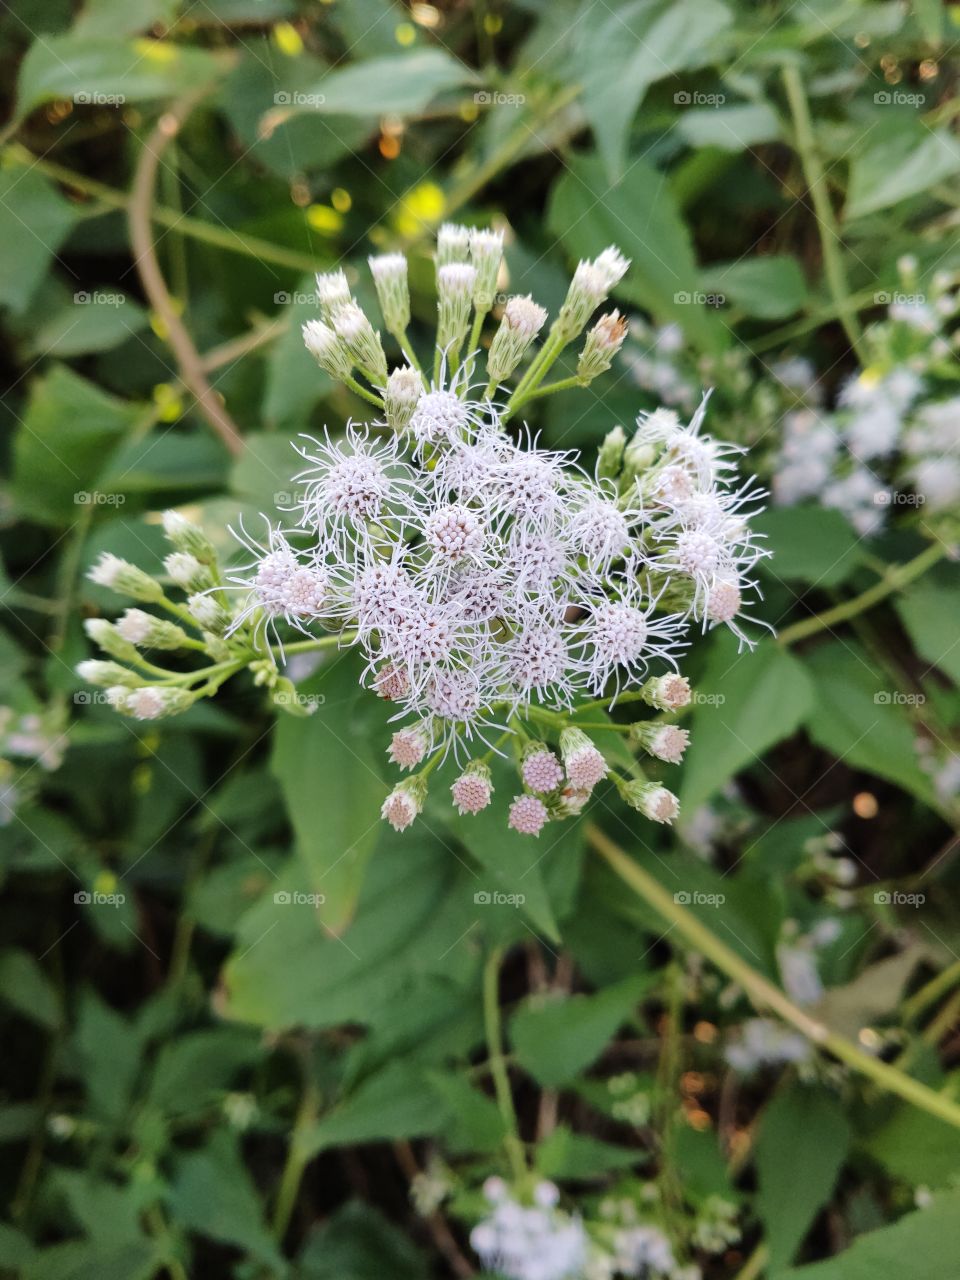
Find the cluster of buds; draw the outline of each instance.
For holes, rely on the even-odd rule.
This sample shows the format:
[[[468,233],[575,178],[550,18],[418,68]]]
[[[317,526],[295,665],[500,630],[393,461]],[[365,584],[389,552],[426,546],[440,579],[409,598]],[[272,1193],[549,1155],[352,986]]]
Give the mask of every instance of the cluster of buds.
[[[83,664],[82,675],[108,688],[109,700],[123,713],[148,719],[178,713],[246,666],[288,711],[301,705],[275,664],[292,630],[305,636],[296,649],[354,645],[365,660],[360,682],[395,706],[399,726],[387,749],[391,764],[408,773],[383,801],[382,818],[402,831],[423,811],[432,772],[453,757],[459,771],[449,791],[460,814],[476,814],[492,803],[492,756],[513,756],[518,779],[506,820],[519,833],[537,837],[546,823],[580,813],[597,784],[608,778],[626,803],[656,823],[671,823],[678,814],[677,797],[637,762],[621,777],[624,744],[651,758],[654,770],[680,762],[689,735],[670,720],[690,702],[690,689],[677,664],[691,633],[726,624],[748,644],[741,622],[760,549],[748,522],[759,493],[735,480],[734,449],[700,433],[706,401],[685,425],[669,410],[641,416],[631,437],[619,426],[607,434],[592,476],[570,454],[542,449],[528,433],[510,433],[507,422],[520,406],[559,387],[588,382],[608,368],[627,331],[618,312],[607,313],[588,331],[572,377],[544,384],[550,366],[583,331],[630,265],[614,246],[576,268],[565,301],[508,399],[494,393],[528,356],[548,316],[529,296],[509,299],[489,346],[485,390],[473,388],[484,322],[493,309],[503,265],[501,233],[446,225],[436,244],[437,324],[429,383],[407,335],[411,314],[407,261],[401,253],[384,254],[369,261],[386,328],[403,355],[391,371],[381,337],[355,300],[343,270],[317,277],[321,316],[304,327],[304,341],[324,368],[380,410],[368,424],[348,423],[344,437],[304,438],[298,500],[285,527],[266,519],[262,540],[237,530],[250,559],[221,573],[210,544],[195,526],[168,514],[167,576],[188,595],[185,605],[172,603],[161,585],[137,568],[106,556],[92,577],[167,616],[132,608],[116,623],[92,619],[89,633],[114,662]],[[143,647],[164,652],[203,650],[215,665],[190,673],[167,672],[142,659]],[[619,715],[624,703],[645,704],[654,718],[632,725]],[[605,751],[614,734],[621,735],[617,753]]]

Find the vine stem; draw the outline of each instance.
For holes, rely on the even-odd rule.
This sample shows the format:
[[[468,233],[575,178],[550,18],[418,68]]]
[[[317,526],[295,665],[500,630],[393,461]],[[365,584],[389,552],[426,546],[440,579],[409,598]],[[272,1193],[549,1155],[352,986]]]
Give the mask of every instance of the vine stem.
[[[286,1234],[297,1198],[304,1170],[310,1159],[305,1151],[302,1140],[303,1136],[313,1125],[316,1120],[319,1107],[319,1094],[310,1076],[310,1065],[308,1061],[304,1066],[305,1079],[303,1093],[289,1142],[287,1156],[282,1173],[271,1224],[275,1239],[280,1243]]]
[[[801,74],[795,65],[786,65],[781,72],[792,118],[797,152],[812,201],[820,239],[827,282],[845,332],[861,364],[866,365],[868,361],[862,342],[862,335],[847,283],[842,255],[838,222],[830,198],[824,169],[816,143],[812,119]]]
[[[493,950],[487,960],[483,975],[483,997],[484,1021],[490,1070],[494,1085],[497,1102],[506,1130],[504,1141],[514,1178],[518,1182],[525,1179],[527,1172],[525,1155],[519,1132],[503,1050],[499,1001],[499,975],[504,949],[500,947]]]
[[[588,841],[617,875],[626,883],[691,946],[742,988],[757,1009],[775,1013],[823,1051],[832,1055],[885,1090],[960,1130],[960,1105],[890,1065],[872,1057],[793,1003],[784,992],[752,967],[670,894],[665,888],[595,824],[587,823],[585,830]]]
[[[184,96],[162,116],[142,147],[137,161],[127,214],[135,264],[145,292],[153,309],[163,322],[184,383],[195,398],[198,408],[230,453],[237,457],[243,450],[243,442],[236,424],[207,378],[200,355],[174,304],[158,262],[151,224],[151,209],[154,201],[157,175],[163,151],[172,143],[195,106],[208,91],[205,87]]]
[[[891,566],[880,581],[859,595],[810,618],[804,619],[787,628],[778,635],[778,643],[785,647],[809,636],[856,617],[890,595],[895,593],[920,576],[949,553],[947,546],[940,541],[930,545],[913,559],[903,564]]]

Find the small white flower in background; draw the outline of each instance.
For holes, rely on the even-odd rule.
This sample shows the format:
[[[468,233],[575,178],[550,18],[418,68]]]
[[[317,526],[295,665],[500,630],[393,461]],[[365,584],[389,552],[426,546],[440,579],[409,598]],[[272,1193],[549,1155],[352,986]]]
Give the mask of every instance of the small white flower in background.
[[[542,1182],[535,1188],[533,1205],[524,1205],[515,1200],[501,1179],[489,1179],[483,1188],[492,1211],[471,1231],[470,1242],[486,1269],[497,1272],[510,1280],[580,1280],[587,1262],[589,1240],[581,1220],[558,1208],[559,1193],[554,1183]]]
[[[725,1053],[728,1062],[736,1070],[749,1075],[765,1066],[774,1066],[786,1063],[802,1064],[811,1060],[814,1051],[809,1041],[801,1034],[771,1019],[752,1018],[741,1025],[739,1038],[727,1046]]]

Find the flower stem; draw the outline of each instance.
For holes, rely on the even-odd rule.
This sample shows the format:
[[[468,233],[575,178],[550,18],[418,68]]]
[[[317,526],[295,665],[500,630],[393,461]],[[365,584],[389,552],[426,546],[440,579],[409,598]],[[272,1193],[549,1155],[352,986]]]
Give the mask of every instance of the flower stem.
[[[783,67],[782,76],[793,123],[796,148],[813,205],[821,243],[825,273],[829,289],[845,332],[861,364],[869,363],[862,345],[862,334],[846,280],[838,222],[830,198],[825,173],[816,142],[812,120],[801,74],[795,65]]]
[[[941,559],[948,554],[948,547],[940,541],[930,545],[913,559],[903,564],[890,566],[882,580],[859,595],[817,615],[800,621],[787,628],[778,635],[778,643],[785,647],[835,625],[848,621],[871,608],[888,596],[895,593],[923,574]]]
[[[535,389],[529,390],[517,399],[514,405],[515,409],[534,399],[548,396],[564,390],[583,387],[587,385],[586,381],[577,375],[573,375],[544,385],[537,386]]]
[[[792,1002],[785,993],[752,967],[718,937],[597,826],[589,822],[585,829],[588,840],[616,874],[638,893],[684,940],[742,988],[757,1009],[772,1011],[823,1051],[829,1053],[882,1088],[960,1130],[960,1105],[894,1067],[863,1052],[843,1036],[833,1031]]]
[[[483,976],[483,994],[484,1020],[490,1069],[494,1084],[497,1102],[506,1131],[504,1141],[514,1178],[517,1182],[525,1179],[527,1171],[524,1149],[520,1139],[516,1114],[514,1109],[508,1074],[503,1054],[499,1000],[499,971],[504,952],[502,946],[491,951],[485,966]]]
[[[382,402],[380,398],[366,388],[355,378],[349,374],[345,379],[345,384],[356,394],[369,403],[378,408],[382,408]]]

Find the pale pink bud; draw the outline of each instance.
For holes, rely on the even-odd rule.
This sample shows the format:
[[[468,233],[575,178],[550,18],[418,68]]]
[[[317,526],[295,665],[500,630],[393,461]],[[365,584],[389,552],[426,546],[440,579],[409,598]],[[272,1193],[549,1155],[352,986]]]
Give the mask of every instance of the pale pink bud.
[[[420,763],[429,748],[428,736],[420,726],[405,727],[394,734],[387,752],[393,763],[404,769],[409,769]]]
[[[488,767],[480,761],[473,761],[465,771],[451,786],[451,793],[455,806],[462,815],[467,813],[474,814],[488,806],[491,800],[493,790]]]
[[[548,813],[545,805],[538,797],[531,795],[522,795],[515,798],[510,807],[508,825],[513,829],[522,834],[538,836],[542,828],[548,820]]]
[[[543,745],[534,745],[526,755],[522,763],[521,772],[525,785],[535,792],[546,793],[555,790],[563,780],[564,774],[562,766],[554,753]]]

